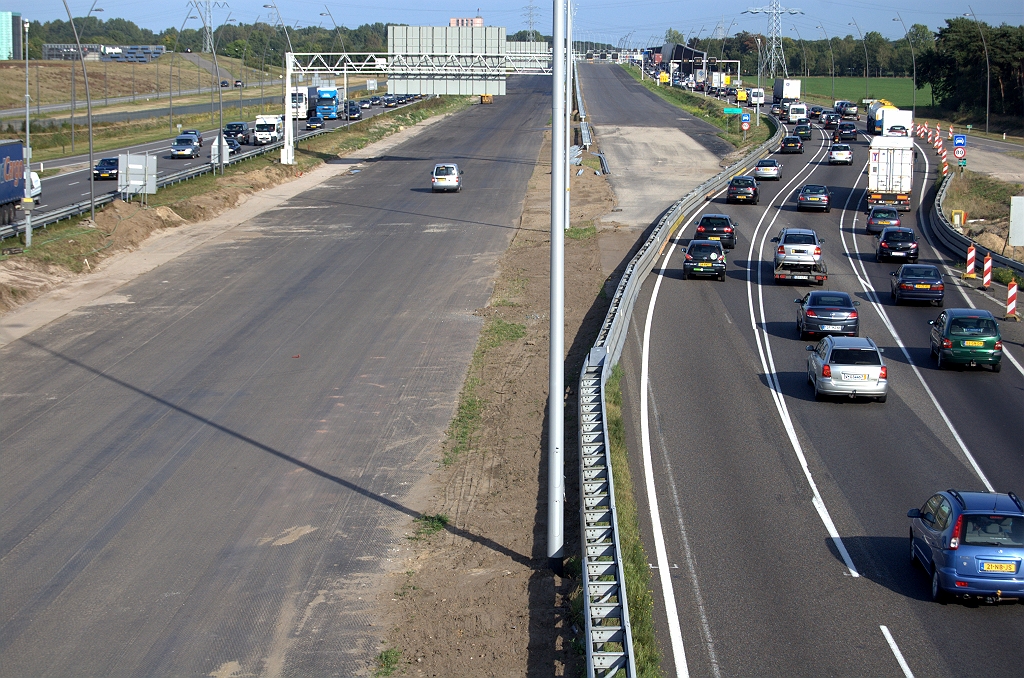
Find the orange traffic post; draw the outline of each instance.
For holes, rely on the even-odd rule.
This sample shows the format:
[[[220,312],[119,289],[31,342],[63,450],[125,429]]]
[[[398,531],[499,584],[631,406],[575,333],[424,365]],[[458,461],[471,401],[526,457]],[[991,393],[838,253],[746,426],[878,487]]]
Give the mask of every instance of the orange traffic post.
[[[986,289],[990,288],[992,275],[992,259],[990,254],[986,254],[983,267],[983,287]]]
[[[968,247],[967,255],[966,268],[966,272],[962,275],[962,279],[972,279],[976,278],[975,270],[975,247],[972,245]]]
[[[1008,289],[1005,320],[1019,321],[1019,318],[1016,312],[1016,301],[1018,285],[1013,279],[1008,285]]]

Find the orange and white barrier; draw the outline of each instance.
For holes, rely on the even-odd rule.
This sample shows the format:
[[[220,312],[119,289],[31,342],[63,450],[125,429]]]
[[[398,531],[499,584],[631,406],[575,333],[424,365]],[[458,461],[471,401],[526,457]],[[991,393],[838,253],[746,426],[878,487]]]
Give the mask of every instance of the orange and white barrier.
[[[976,278],[975,269],[975,263],[976,255],[975,246],[969,246],[967,251],[966,270],[962,278],[969,279]]]
[[[948,164],[944,161],[942,164],[942,173],[943,177],[947,176],[949,172],[949,168]]]
[[[1008,290],[1005,320],[1019,320],[1016,311],[1016,301],[1018,285],[1012,279],[1008,286]]]
[[[954,132],[952,122],[949,126],[947,140],[953,141]]]
[[[983,266],[983,287],[986,289],[990,288],[992,276],[992,259],[990,254],[986,254]]]

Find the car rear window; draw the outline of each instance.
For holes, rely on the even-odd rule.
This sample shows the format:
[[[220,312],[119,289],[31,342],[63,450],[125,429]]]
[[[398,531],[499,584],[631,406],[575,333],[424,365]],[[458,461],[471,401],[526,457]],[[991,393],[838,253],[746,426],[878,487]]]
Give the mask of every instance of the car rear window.
[[[809,305],[822,306],[841,306],[846,307],[851,306],[851,301],[847,295],[827,294],[816,293],[811,295],[809,301]]]
[[[704,226],[721,227],[729,226],[730,224],[728,218],[718,217],[702,217],[700,224]]]
[[[843,144],[834,144],[831,150],[834,151],[846,152],[850,151],[849,145]]]
[[[878,209],[873,212],[872,218],[887,219],[897,219],[899,218],[895,210],[885,209]]]
[[[758,162],[758,167],[775,167],[779,164],[774,160],[763,160]]]
[[[887,234],[885,238],[886,242],[903,243],[909,243],[914,241],[914,237],[911,232],[903,231],[895,231]]]
[[[453,167],[447,166],[443,166],[435,168],[435,176],[441,177],[442,176],[450,176],[454,175],[455,171]]]
[[[721,254],[721,250],[719,246],[705,243],[706,244],[695,244],[691,245],[688,253],[693,257],[704,259],[717,259]]]
[[[1024,518],[1017,516],[987,515],[978,515],[965,514],[963,544],[1020,547],[1024,546]]]
[[[747,188],[748,187],[753,187],[755,184],[753,180],[749,179],[733,179],[732,183],[734,186]]]
[[[829,359],[829,363],[843,365],[881,365],[881,359],[878,353],[874,349],[866,348],[862,349],[854,348],[834,348]]]
[[[815,238],[812,234],[790,233],[785,236],[784,244],[795,245],[813,245],[815,242]]]
[[[927,280],[940,280],[940,275],[937,269],[930,267],[923,267],[909,266],[904,268],[903,277],[917,278]]]
[[[991,336],[997,334],[997,328],[995,323],[992,319],[986,318],[980,318],[962,317],[952,319],[950,326],[950,332],[952,335],[971,336]]]
[[[808,194],[823,194],[827,192],[824,186],[810,186],[805,186],[802,190],[803,193]]]

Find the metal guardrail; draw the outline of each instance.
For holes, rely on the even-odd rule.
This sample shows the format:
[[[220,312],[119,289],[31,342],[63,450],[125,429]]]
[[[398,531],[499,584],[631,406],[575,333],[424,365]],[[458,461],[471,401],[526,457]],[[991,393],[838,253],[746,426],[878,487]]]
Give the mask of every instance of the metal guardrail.
[[[944,214],[942,206],[948,188],[953,180],[952,173],[942,181],[937,193],[934,205],[934,212],[939,223],[933,230],[937,238],[949,249],[966,259],[968,246],[974,245],[981,252],[987,251],[992,257],[994,264],[1014,270],[1016,273],[1024,275],[1024,264],[995,253],[983,247],[957,231]],[[979,259],[983,258],[984,254]]]
[[[581,144],[584,148],[589,150],[589,148],[593,143],[593,136],[590,124],[584,121],[580,123],[580,128]]]
[[[776,121],[777,129],[773,137],[736,163],[694,189],[671,207],[627,266],[614,295],[597,340],[584,360],[579,383],[579,425],[582,561],[587,678],[607,678],[621,671],[629,678],[637,676],[616,511],[605,403],[604,386],[624,347],[633,307],[644,281],[653,268],[660,252],[678,220],[688,213],[704,206],[708,195],[724,186],[740,170],[779,145],[783,127]]]
[[[120,192],[115,191],[95,196],[94,201],[84,201],[33,216],[32,221],[33,230],[88,212],[92,204],[98,207],[108,204],[120,196]],[[211,162],[196,167],[165,174],[157,179],[157,189],[201,176],[214,170],[215,166]],[[224,165],[231,165],[269,152],[281,148],[283,144],[283,140],[225,158]],[[0,227],[0,241],[24,232],[24,219],[7,226]],[[333,128],[307,132],[301,135],[296,135],[296,142],[347,128],[345,125]],[[353,121],[350,124],[358,124],[366,120],[372,120],[375,116],[361,120]],[[391,112],[385,109],[384,114]],[[395,111],[404,109],[394,108]]]
[[[573,75],[575,86],[575,94],[579,118],[582,122],[586,120],[586,113],[583,100],[577,65],[575,61],[573,61]]]

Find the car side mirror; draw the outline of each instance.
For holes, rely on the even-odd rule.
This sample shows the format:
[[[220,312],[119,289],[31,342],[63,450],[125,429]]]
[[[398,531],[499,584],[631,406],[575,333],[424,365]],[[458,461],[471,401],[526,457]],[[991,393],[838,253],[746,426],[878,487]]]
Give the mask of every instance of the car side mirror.
[[[935,321],[933,320],[929,320],[928,324],[933,326],[934,324],[935,326]]]
[[[920,518],[921,514],[920,509],[916,508],[912,508],[907,513],[907,518]]]
[[[794,299],[794,303],[802,303],[802,299],[796,298],[798,299]]]
[[[809,345],[805,347],[806,352],[807,351],[815,351],[815,347],[811,345]]]
[[[823,239],[819,239],[818,243],[821,244],[825,244],[826,241]]]
[[[895,271],[893,271],[889,274],[894,277],[897,275],[897,272]]]
[[[775,237],[771,238],[770,242],[779,242],[779,238],[778,237]]]
[[[852,302],[854,306],[859,306],[860,304],[860,302],[858,301],[854,301]]]

